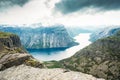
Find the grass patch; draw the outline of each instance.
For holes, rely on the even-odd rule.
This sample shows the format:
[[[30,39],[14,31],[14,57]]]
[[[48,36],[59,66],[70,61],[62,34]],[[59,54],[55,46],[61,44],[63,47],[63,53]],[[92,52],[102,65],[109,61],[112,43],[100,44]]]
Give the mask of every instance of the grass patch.
[[[47,68],[63,68],[63,65],[59,62],[55,61],[51,61],[47,62],[48,61],[44,62],[44,63]]]
[[[38,61],[34,59],[31,58],[25,61],[25,63],[26,65],[34,67],[39,67],[40,68],[44,67],[44,65]]]
[[[15,34],[4,32],[0,32],[0,38],[6,38],[12,36],[10,35],[14,35]]]

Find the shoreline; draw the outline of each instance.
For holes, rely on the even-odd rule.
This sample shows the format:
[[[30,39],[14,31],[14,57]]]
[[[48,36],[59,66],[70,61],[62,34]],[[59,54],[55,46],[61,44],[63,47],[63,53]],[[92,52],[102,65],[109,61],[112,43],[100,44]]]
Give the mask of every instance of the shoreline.
[[[83,48],[87,46],[92,42],[89,41],[90,35],[92,33],[80,33],[78,36],[74,37],[75,41],[79,43],[79,45],[71,47],[67,49],[63,50],[57,50],[53,51],[55,50],[49,51],[48,49],[48,52],[46,48],[46,50],[44,49],[39,52],[40,51],[36,52],[31,52],[33,53],[29,52],[29,53],[33,55],[31,56],[33,56],[37,59],[41,61],[41,60],[44,61],[50,61],[54,60],[58,61],[63,59],[71,57],[73,55],[78,51]]]

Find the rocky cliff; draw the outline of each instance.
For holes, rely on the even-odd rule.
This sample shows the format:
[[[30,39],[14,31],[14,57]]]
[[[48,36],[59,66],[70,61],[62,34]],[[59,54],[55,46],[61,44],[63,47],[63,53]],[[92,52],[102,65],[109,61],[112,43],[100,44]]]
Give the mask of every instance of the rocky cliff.
[[[16,35],[11,34],[9,33],[5,34],[7,33],[0,32],[0,42],[6,46],[10,48],[17,47],[21,47],[21,43],[19,37]]]
[[[22,47],[19,37],[16,35],[9,33],[0,32],[0,70],[4,70],[4,69],[17,65],[15,66],[22,64],[24,64],[37,67],[40,66],[42,66],[42,64],[41,64],[34,59],[31,55],[27,53],[25,49]]]
[[[66,68],[73,70],[80,71],[86,73],[91,74],[97,77],[103,78],[107,80],[119,80],[120,78],[120,44],[119,46],[120,42],[120,31],[118,32],[113,36],[112,36],[105,38],[97,40],[97,41],[83,49],[79,51],[73,56],[67,59],[60,61],[62,67],[63,65]]]
[[[45,27],[40,29],[39,27],[38,30],[38,34],[33,35],[32,39],[29,39],[29,40],[25,45],[26,48],[30,48],[31,50],[31,48],[35,49],[38,48],[36,49],[43,48],[55,48],[66,47],[64,48],[69,47],[76,45],[77,43],[74,42],[74,41],[69,35],[66,30],[63,26],[58,26],[60,27],[56,26],[58,27]]]
[[[20,26],[14,27],[10,27],[9,25],[5,26],[5,24],[3,27],[3,24],[0,28],[1,31],[7,32],[11,32],[16,34],[19,35],[22,42],[22,46],[23,44],[25,48],[33,49],[48,48],[59,48],[63,47],[61,48],[66,47],[64,48],[69,47],[76,45],[78,44],[75,41],[74,43],[74,39],[70,37],[70,36],[64,26],[60,25],[51,26],[47,27],[40,26],[37,28],[25,28],[25,26],[23,27],[18,27]],[[31,27],[35,25],[30,25]]]

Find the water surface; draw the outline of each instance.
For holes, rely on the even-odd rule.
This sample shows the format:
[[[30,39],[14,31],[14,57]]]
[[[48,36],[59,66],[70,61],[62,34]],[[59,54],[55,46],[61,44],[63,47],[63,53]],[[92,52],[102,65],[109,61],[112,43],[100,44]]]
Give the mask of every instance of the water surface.
[[[44,49],[34,50],[36,49],[32,50],[28,49],[29,53],[33,55],[36,59],[40,60],[45,61],[57,60],[57,61],[70,57],[76,53],[78,51],[83,48],[87,46],[92,42],[89,41],[90,35],[90,33],[82,33],[80,34],[73,39],[77,40],[75,41],[79,43],[79,45],[71,47],[72,48],[58,48]]]

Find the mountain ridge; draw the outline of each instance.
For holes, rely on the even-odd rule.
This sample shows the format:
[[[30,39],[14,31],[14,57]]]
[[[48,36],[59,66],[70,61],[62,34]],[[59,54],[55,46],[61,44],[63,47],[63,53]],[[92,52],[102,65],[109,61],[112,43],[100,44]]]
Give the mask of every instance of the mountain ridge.
[[[99,39],[104,38],[110,36],[111,36],[117,33],[118,30],[119,32],[120,28],[119,26],[110,26],[105,28],[104,28],[96,31],[91,34],[90,37],[90,41],[94,42],[95,41]]]
[[[24,45],[25,48],[37,49],[44,48],[54,48],[61,47],[65,47],[65,48],[77,45],[79,43],[76,43],[72,37],[71,38],[67,31],[65,27],[60,25],[60,26],[43,27],[35,28],[25,28],[21,27],[23,28],[17,27],[8,26],[10,27],[5,26],[7,27],[2,27],[1,25],[0,30],[6,32],[11,32],[16,34],[19,35],[23,45]]]

